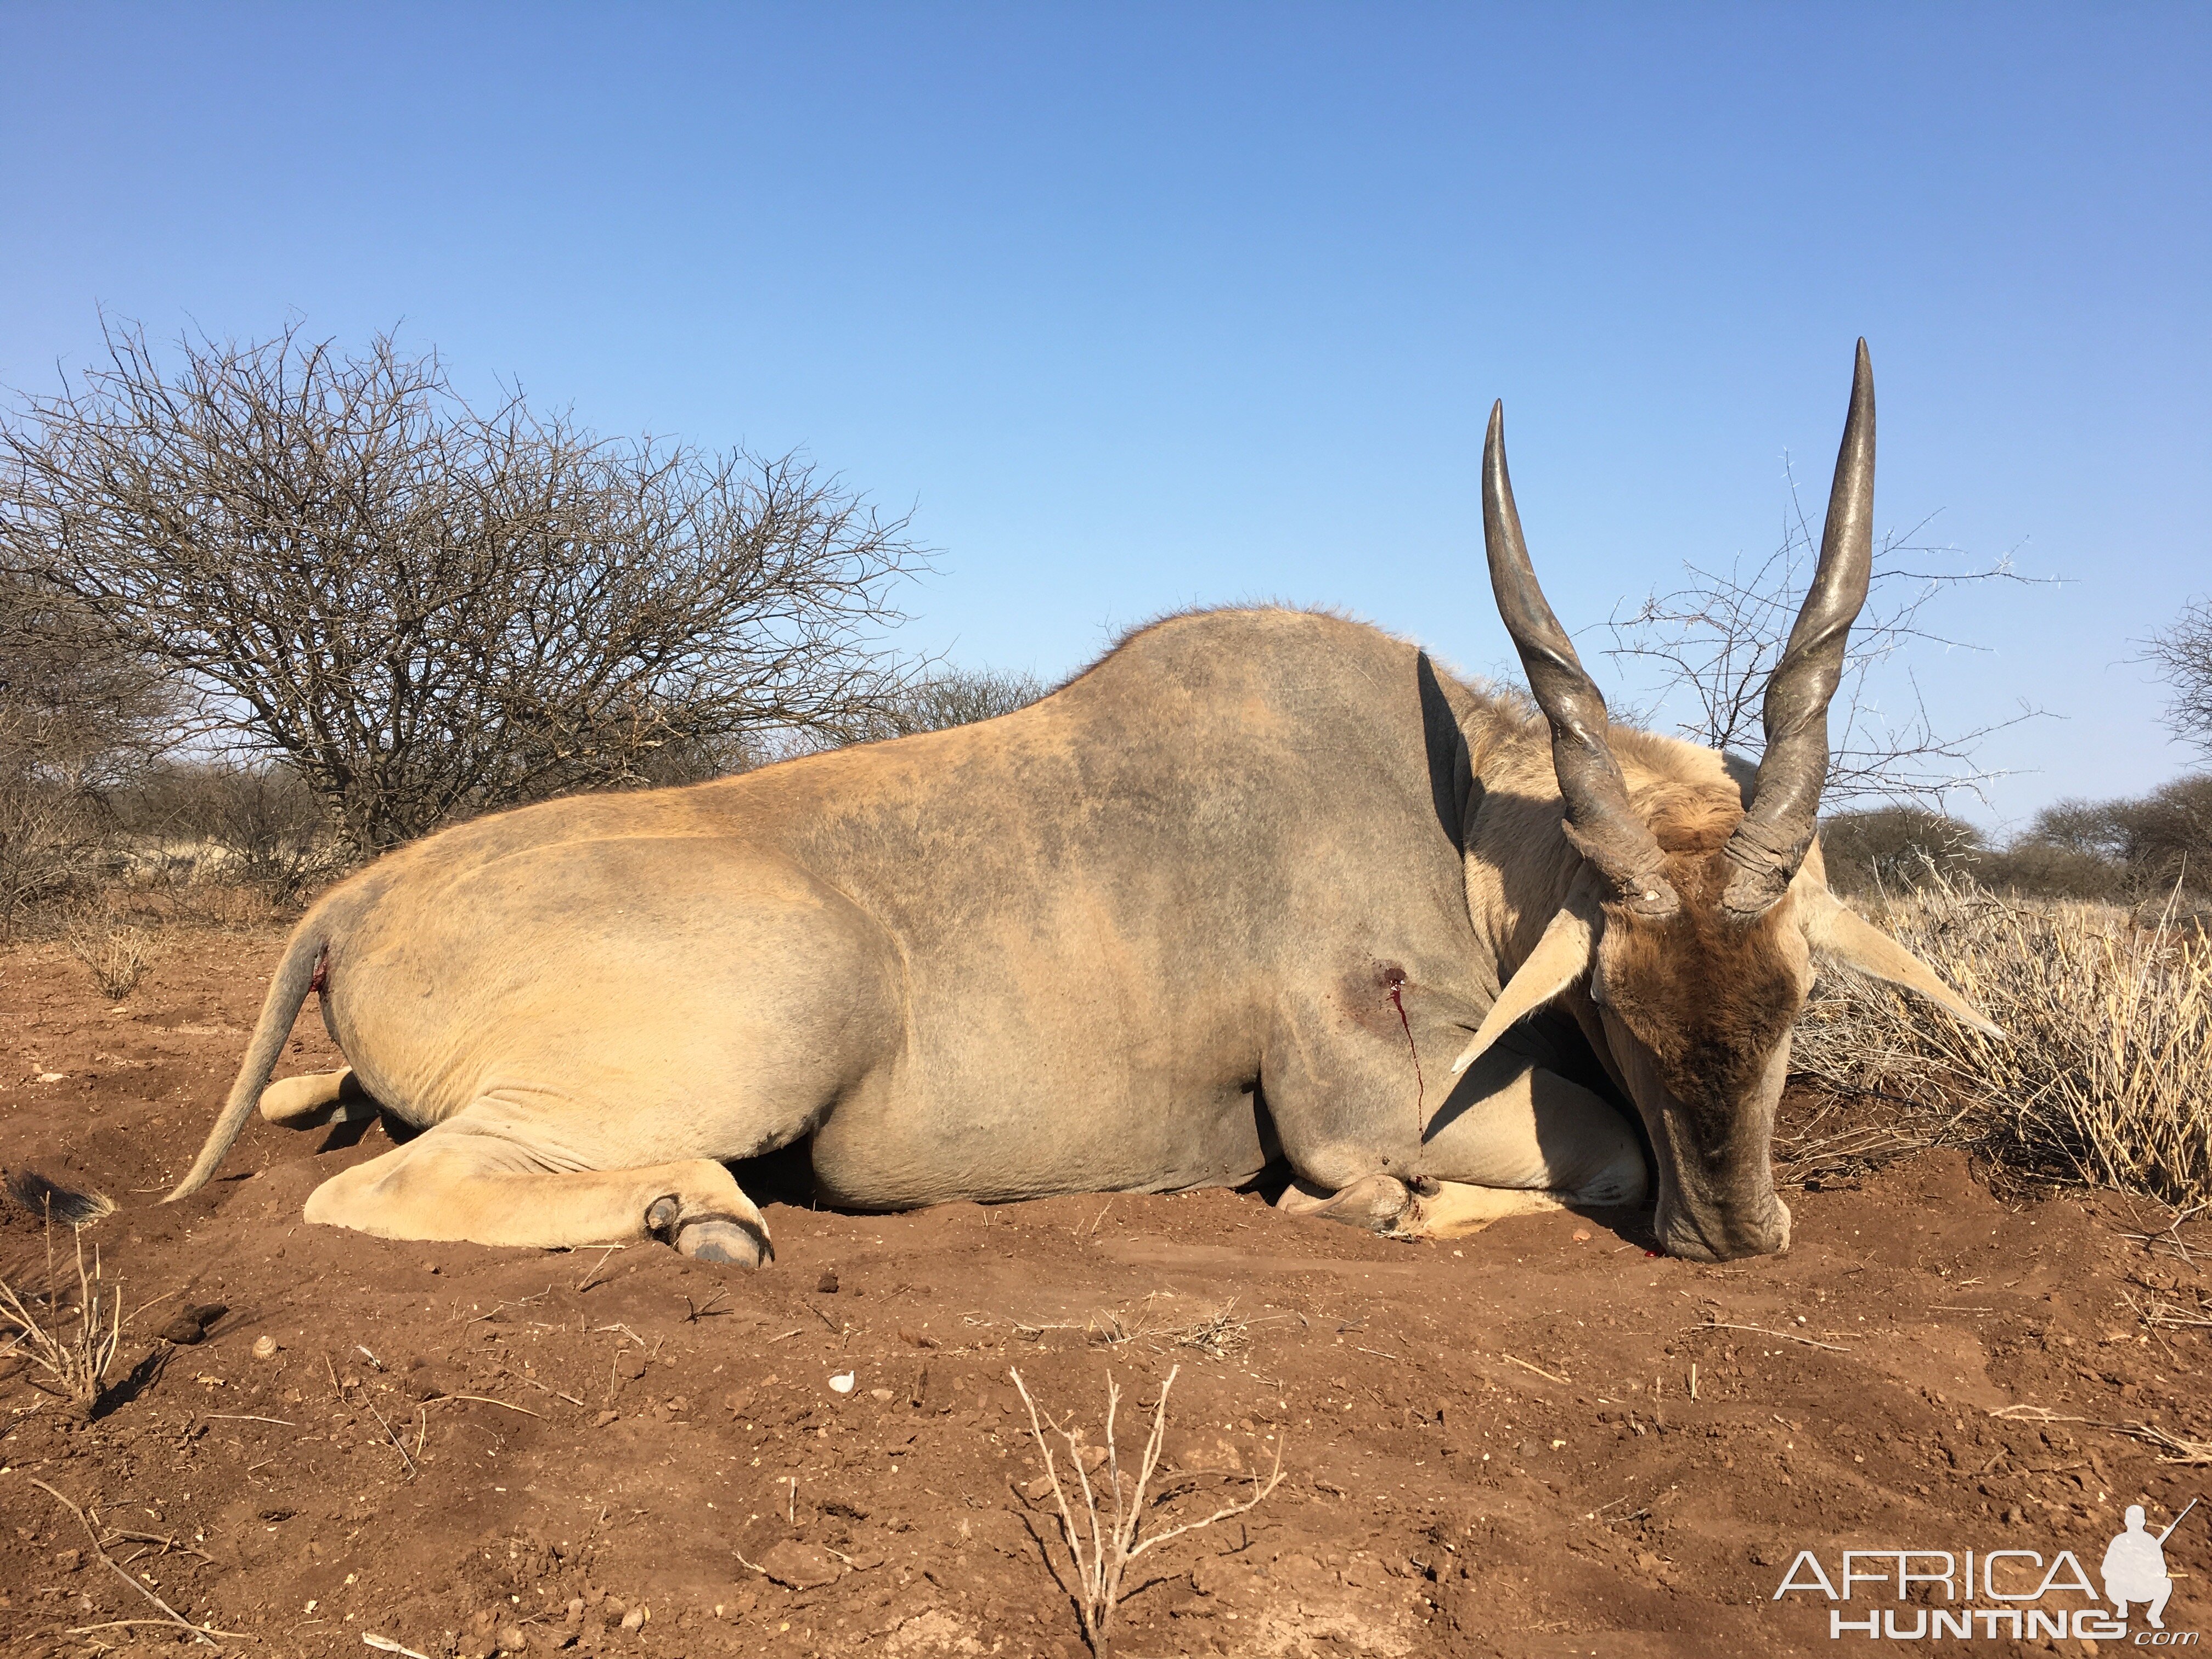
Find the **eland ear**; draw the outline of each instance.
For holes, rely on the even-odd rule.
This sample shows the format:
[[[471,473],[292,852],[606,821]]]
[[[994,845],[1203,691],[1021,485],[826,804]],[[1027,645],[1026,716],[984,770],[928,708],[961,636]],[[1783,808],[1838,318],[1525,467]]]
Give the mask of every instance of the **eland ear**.
[[[1462,1073],[1511,1026],[1587,975],[1594,960],[1595,929],[1586,906],[1572,898],[1554,915],[1533,951],[1509,980],[1470,1042],[1450,1068],[1454,1075]]]
[[[1870,976],[1911,989],[1979,1032],[2008,1042],[2009,1036],[1949,987],[1930,967],[1825,890],[1805,896],[1804,930],[1813,949]]]

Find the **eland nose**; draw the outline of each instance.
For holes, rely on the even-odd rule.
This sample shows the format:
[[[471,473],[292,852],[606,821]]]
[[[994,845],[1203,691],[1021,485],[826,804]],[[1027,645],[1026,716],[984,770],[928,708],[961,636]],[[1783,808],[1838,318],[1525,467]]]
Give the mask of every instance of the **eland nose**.
[[[1658,1233],[1666,1253],[1696,1261],[1714,1263],[1785,1252],[1790,1243],[1792,1219],[1789,1207],[1778,1198],[1757,1214],[1748,1217],[1721,1211],[1698,1218],[1680,1208],[1660,1215]]]

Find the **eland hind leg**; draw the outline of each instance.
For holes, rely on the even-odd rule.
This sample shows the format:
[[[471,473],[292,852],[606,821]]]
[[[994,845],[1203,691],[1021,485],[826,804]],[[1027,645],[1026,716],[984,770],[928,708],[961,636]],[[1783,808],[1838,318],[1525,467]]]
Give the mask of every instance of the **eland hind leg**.
[[[258,1099],[259,1114],[270,1123],[295,1129],[310,1129],[331,1124],[362,1121],[378,1115],[378,1104],[361,1085],[351,1066],[328,1073],[301,1074],[273,1082],[264,1090]]]
[[[625,1169],[566,1168],[498,1127],[474,1105],[404,1146],[344,1171],[316,1188],[306,1204],[306,1219],[397,1239],[467,1241],[488,1244],[562,1248],[659,1239],[699,1260],[757,1266],[774,1257],[765,1219],[724,1165],[709,1158],[676,1159]]]
[[[568,951],[557,963],[519,960],[511,938],[495,930],[431,934],[435,946],[371,941],[361,969],[333,977],[346,1050],[387,1105],[430,1126],[404,1146],[332,1178],[310,1197],[307,1218],[391,1237],[556,1248],[656,1237],[696,1258],[757,1265],[773,1256],[767,1226],[725,1164],[775,1152],[814,1132],[842,1102],[884,1087],[902,1032],[899,959],[872,919],[800,871],[780,866],[711,860],[681,885],[668,884],[635,848],[549,852],[535,878],[604,902],[623,883],[592,949]]]

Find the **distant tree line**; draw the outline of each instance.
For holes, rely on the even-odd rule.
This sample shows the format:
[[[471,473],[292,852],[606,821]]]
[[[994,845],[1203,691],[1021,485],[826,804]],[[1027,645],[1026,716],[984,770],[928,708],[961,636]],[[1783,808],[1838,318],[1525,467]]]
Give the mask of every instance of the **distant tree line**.
[[[2141,907],[2177,893],[2194,902],[2212,892],[2212,775],[2197,774],[2174,780],[2144,796],[2100,800],[2067,799],[2039,812],[2024,832],[1996,844],[1974,825],[1927,808],[1892,806],[1844,812],[1823,819],[1820,837],[1831,884],[1839,891],[1863,893],[1907,890],[1936,876],[1968,875],[1984,886],[2028,896],[2075,898]]]

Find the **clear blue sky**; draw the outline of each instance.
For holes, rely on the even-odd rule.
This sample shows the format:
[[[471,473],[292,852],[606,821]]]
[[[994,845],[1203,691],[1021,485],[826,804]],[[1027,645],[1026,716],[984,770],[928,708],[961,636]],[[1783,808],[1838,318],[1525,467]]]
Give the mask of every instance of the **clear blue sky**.
[[[40,390],[94,351],[99,307],[166,335],[266,333],[289,311],[345,340],[398,322],[479,388],[507,377],[599,427],[809,453],[915,520],[942,568],[911,596],[913,648],[1054,676],[1091,657],[1121,628],[1174,606],[1268,598],[1345,606],[1480,672],[1509,657],[1480,571],[1476,459],[1489,400],[1507,399],[1516,483],[1540,572],[1573,629],[1698,558],[1761,553],[1777,537],[1786,453],[1821,498],[1839,427],[1853,338],[1869,337],[1881,385],[1882,524],[1940,512],[1941,538],[2071,583],[1978,598],[1946,620],[1994,652],[1922,665],[1938,715],[1966,722],[2032,697],[2062,715],[1999,741],[1989,758],[2032,770],[1997,793],[2008,821],[2061,794],[2141,790],[2183,767],[2134,644],[2212,581],[2212,11],[2200,6],[1533,6],[33,7],[0,9],[0,384]]]

